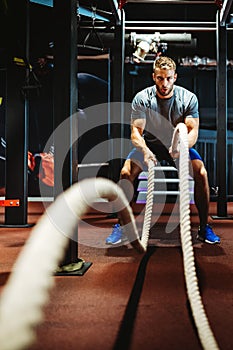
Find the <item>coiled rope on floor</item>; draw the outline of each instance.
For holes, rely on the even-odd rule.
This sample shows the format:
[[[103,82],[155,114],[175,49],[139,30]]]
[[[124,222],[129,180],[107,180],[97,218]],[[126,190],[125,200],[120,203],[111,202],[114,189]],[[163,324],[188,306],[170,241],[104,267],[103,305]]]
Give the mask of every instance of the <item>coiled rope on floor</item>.
[[[173,153],[179,149],[180,156],[179,157],[180,196],[180,216],[181,242],[183,254],[184,271],[187,291],[194,319],[197,329],[200,341],[204,349],[211,350],[219,349],[208,321],[201,298],[198,285],[198,280],[196,274],[194,255],[191,233],[190,212],[189,183],[188,177],[189,175],[189,158],[187,128],[184,123],[179,123],[174,130],[172,142],[172,146]]]
[[[41,323],[43,319],[43,306],[49,301],[49,292],[54,283],[54,272],[62,261],[68,242],[68,238],[72,237],[74,232],[77,228],[77,223],[88,210],[93,202],[97,199],[102,198],[106,198],[110,201],[114,201],[114,205],[120,216],[123,224],[127,225],[126,233],[130,242],[135,249],[141,253],[145,253],[145,249],[141,244],[132,210],[123,192],[119,186],[107,179],[96,178],[81,181],[60,195],[41,217],[31,232],[30,236],[18,257],[7,283],[2,292],[0,300],[0,338],[1,350],[19,350],[28,348],[35,340],[35,326]]]

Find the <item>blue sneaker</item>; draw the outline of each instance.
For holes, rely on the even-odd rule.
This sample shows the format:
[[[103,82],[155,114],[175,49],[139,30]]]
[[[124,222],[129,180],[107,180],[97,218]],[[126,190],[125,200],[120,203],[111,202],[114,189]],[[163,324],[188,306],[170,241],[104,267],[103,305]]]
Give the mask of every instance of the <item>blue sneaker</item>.
[[[197,240],[198,239],[201,241],[211,244],[216,244],[220,243],[220,237],[217,236],[213,231],[211,227],[207,224],[204,229],[201,229],[199,228],[197,236]]]
[[[123,235],[123,233],[120,224],[115,224],[113,227],[112,233],[106,238],[106,244],[111,244],[113,245],[121,243],[124,240]]]

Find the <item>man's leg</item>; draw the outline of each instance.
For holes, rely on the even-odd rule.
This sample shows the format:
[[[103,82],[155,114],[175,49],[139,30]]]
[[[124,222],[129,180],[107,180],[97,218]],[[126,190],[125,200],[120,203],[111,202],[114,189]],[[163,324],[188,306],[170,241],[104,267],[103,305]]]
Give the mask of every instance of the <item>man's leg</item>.
[[[140,167],[140,163],[138,161],[130,159],[126,159],[121,171],[119,184],[120,186],[123,190],[129,202],[130,203],[131,203],[134,195],[134,182],[137,177],[142,170],[142,167]],[[120,222],[116,224],[113,227],[112,233],[106,238],[106,244],[115,245],[113,244],[118,244],[125,240],[126,238],[123,234],[121,226]]]
[[[200,226],[197,238],[208,243],[213,244],[220,243],[220,238],[213,232],[212,228],[208,225],[209,205],[210,196],[209,189],[208,177],[206,169],[202,160],[198,159],[191,160],[194,180],[194,197],[196,206],[198,211],[200,222]]]
[[[198,159],[194,159],[196,160],[192,160],[192,164],[194,181],[195,184],[194,189],[194,196],[196,207],[197,207],[200,221],[200,225],[201,227],[205,226],[208,222],[209,202],[209,188],[207,172],[204,165],[202,161]]]
[[[126,159],[126,160],[122,168],[120,175],[120,179],[119,184],[120,186],[123,190],[129,202],[130,203],[131,203],[134,196],[134,183],[138,176],[142,170],[142,168],[139,163],[135,160],[131,159]]]

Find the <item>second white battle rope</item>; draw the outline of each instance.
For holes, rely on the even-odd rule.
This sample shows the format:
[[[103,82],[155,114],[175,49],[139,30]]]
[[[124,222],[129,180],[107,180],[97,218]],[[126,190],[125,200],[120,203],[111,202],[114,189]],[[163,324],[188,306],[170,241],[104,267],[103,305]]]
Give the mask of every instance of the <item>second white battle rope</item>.
[[[141,240],[141,245],[143,246],[144,250],[147,250],[148,243],[150,230],[151,223],[151,219],[153,207],[154,189],[154,162],[151,160],[149,160],[148,169],[148,179],[147,194],[146,198],[145,215],[143,225]]]
[[[186,125],[183,123],[179,123],[174,131],[172,143],[172,149],[174,152],[178,150],[180,154],[179,159],[180,196],[180,216],[181,240],[183,255],[184,271],[188,296],[200,340],[202,345],[205,350],[212,350],[219,349],[208,321],[201,298],[198,285],[198,278],[197,280],[191,233],[190,212],[189,180],[189,155],[187,129]]]

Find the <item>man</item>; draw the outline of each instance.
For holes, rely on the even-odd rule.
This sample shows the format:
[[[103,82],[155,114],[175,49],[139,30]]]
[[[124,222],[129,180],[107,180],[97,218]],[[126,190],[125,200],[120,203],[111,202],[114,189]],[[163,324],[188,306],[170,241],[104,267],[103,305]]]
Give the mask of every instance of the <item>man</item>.
[[[124,191],[129,200],[132,198],[133,187],[133,183],[150,159],[156,164],[158,160],[165,160],[174,166],[174,158],[179,157],[179,153],[173,154],[169,147],[171,144],[171,140],[174,128],[178,123],[182,122],[186,124],[188,131],[189,154],[193,171],[193,176],[195,185],[194,190],[195,203],[197,207],[199,216],[200,223],[197,238],[202,241],[211,244],[220,243],[220,238],[216,235],[208,224],[209,196],[209,187],[207,173],[201,157],[193,147],[198,139],[199,122],[198,101],[196,95],[182,87],[175,85],[177,77],[175,62],[171,58],[165,57],[159,57],[154,62],[152,75],[155,85],[147,88],[137,93],[132,102],[131,125],[131,138],[132,142],[135,147],[129,154],[123,166],[120,176],[123,186]],[[120,224],[116,224],[113,228],[111,235],[106,239],[106,244],[116,244],[122,242],[124,236]]]

